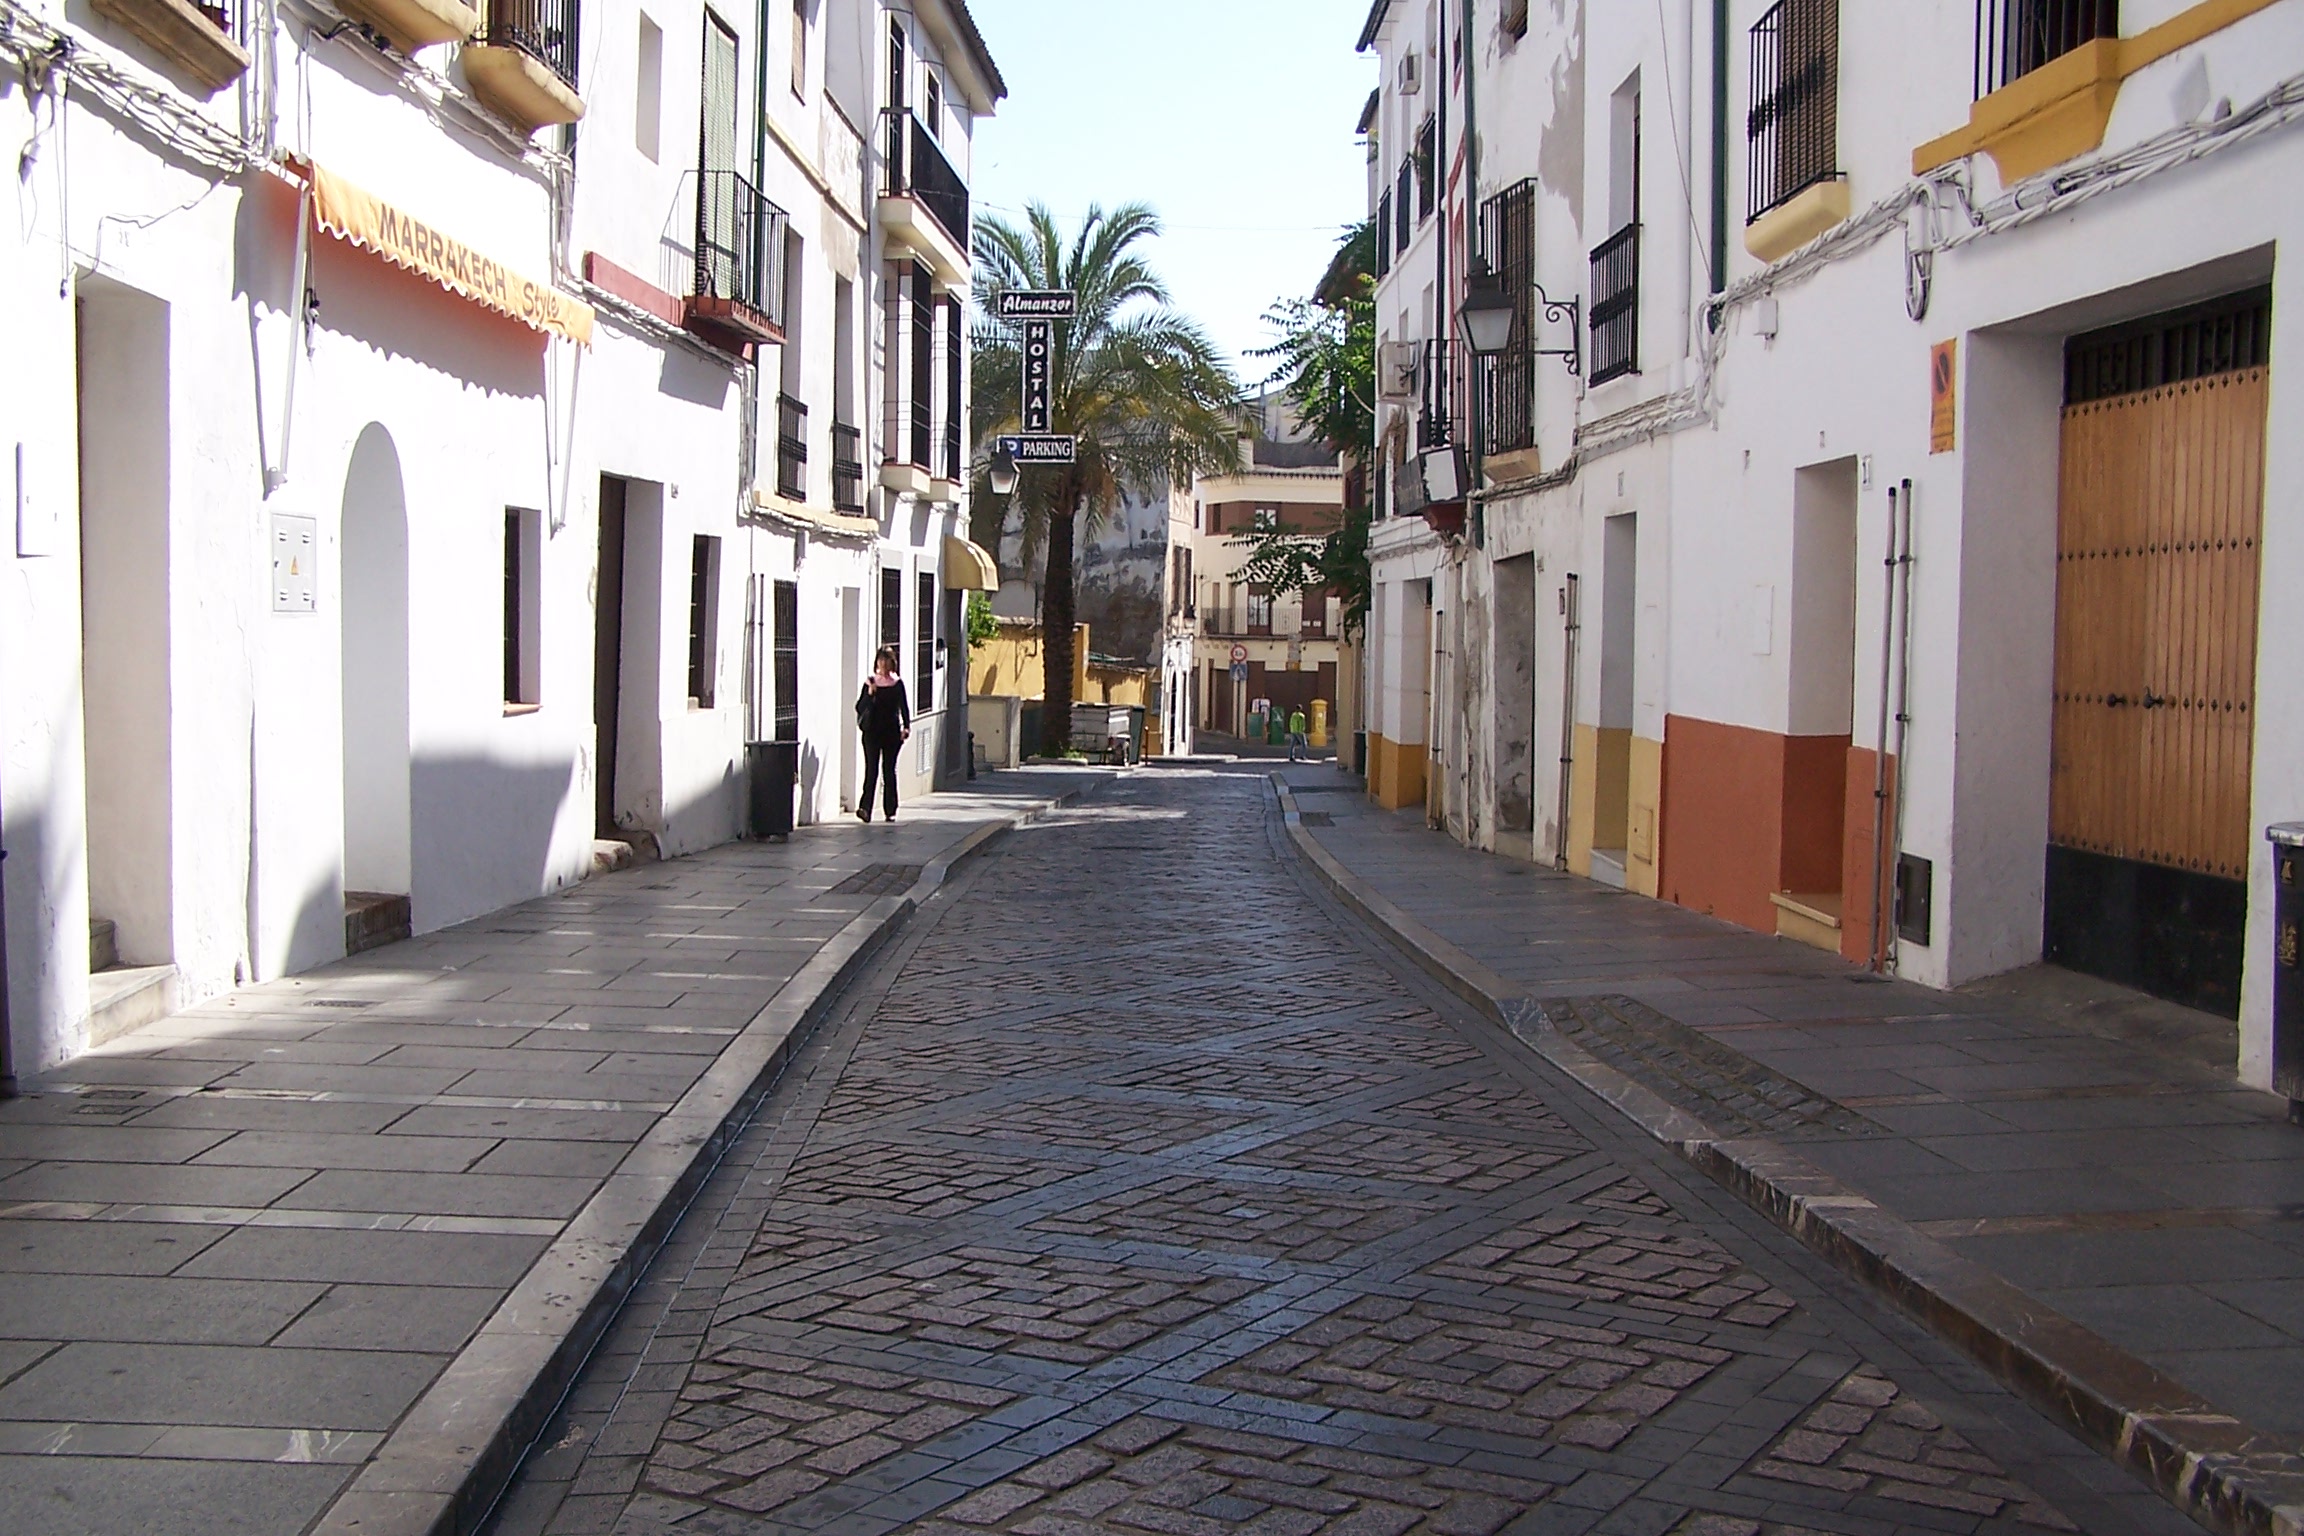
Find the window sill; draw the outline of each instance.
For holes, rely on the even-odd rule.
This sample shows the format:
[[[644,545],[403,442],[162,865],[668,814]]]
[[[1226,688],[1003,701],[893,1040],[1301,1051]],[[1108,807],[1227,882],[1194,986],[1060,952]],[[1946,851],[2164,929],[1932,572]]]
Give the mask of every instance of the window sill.
[[[1748,253],[1766,263],[1778,261],[1850,218],[1852,201],[1849,184],[1843,177],[1813,184],[1749,222],[1743,239]]]
[[[202,95],[212,95],[244,74],[251,57],[208,16],[186,0],[92,0],[97,11],[136,35],[176,68],[203,87]]]
[[[502,713],[505,718],[537,714],[540,710],[540,704],[532,703],[505,702],[502,706]]]
[[[465,41],[478,32],[481,19],[478,10],[457,0],[339,0],[339,8],[349,17],[373,26],[406,55],[434,44]]]

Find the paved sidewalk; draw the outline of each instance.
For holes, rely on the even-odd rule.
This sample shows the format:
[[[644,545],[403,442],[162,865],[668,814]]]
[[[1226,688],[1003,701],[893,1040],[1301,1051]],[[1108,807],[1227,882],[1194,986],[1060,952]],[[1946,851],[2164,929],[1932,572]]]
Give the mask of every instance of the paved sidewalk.
[[[2234,1082],[2231,1024],[2045,968],[1949,994],[1863,975],[1834,956],[1583,880],[1463,849],[1407,813],[1384,813],[1334,769],[1285,769],[1301,828],[1360,891],[1397,915],[1428,963],[1465,972],[1547,1053],[1601,1064],[1587,1084],[1637,1083],[1653,1130],[1852,1268],[1876,1270],[1904,1302],[2035,1393],[2086,1400],[2065,1410],[2083,1431],[2110,1443],[2162,1421],[2172,1445],[2250,1467],[2283,1506],[2304,1496],[2304,1133],[2285,1123],[2282,1102]],[[1878,1229],[1867,1239],[1832,1213],[1836,1203]],[[2193,1474],[2181,1466],[2139,1468],[2167,1483]]]
[[[0,1111],[0,1529],[25,1533],[415,1531],[485,1508],[655,1246],[806,1026],[953,862],[998,831],[1111,775],[1059,768],[999,775],[909,807],[895,825],[841,822],[599,877],[557,895],[227,997],[147,1028],[45,1076]]]

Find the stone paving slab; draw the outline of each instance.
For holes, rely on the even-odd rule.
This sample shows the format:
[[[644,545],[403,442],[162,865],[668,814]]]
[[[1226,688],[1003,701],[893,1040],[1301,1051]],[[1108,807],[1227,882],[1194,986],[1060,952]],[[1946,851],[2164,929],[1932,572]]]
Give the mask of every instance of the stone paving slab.
[[[929,902],[800,1055],[643,1277],[491,1523],[492,1536],[731,1536],[806,1531],[852,1536],[1480,1536],[1599,1532],[1617,1536],[1889,1536],[2085,1530],[2096,1536],[2188,1530],[2182,1516],[1666,1152],[1588,1103],[1575,1084],[1430,985],[1301,874],[1259,777],[1174,770],[1138,775],[1004,843]]]
[[[740,844],[598,877],[562,893],[229,996],[162,1021],[41,1077],[0,1109],[0,1529],[41,1532],[358,1530],[365,1536],[467,1528],[489,1502],[649,1252],[813,1020],[926,893],[987,838],[1110,779],[1103,771],[1008,773],[909,807],[899,823],[802,828],[785,844]],[[893,865],[914,878],[837,909],[819,905],[824,891]]]
[[[2235,1083],[2230,1024],[2047,969],[1948,994],[1866,975],[1834,957],[1668,905],[1462,848],[1410,815],[1384,813],[1358,797],[1319,795],[1331,823],[1290,830],[1317,870],[1431,969],[1644,1124],[1849,1267],[1877,1281],[2221,1529],[2271,1529],[2304,1501],[2304,1208],[2304,1133],[2285,1123],[2283,1103]],[[1750,1095],[1775,1079],[1832,1102],[1851,1123],[1785,1135],[1752,1134]],[[1655,1014],[1657,1047],[1600,1058],[1551,1024],[1598,1010],[1622,1019]],[[1739,1084],[1670,1069],[1671,1038],[1691,1029],[1750,1068]],[[1330,788],[1334,774],[1280,776],[1292,818],[1295,780]]]

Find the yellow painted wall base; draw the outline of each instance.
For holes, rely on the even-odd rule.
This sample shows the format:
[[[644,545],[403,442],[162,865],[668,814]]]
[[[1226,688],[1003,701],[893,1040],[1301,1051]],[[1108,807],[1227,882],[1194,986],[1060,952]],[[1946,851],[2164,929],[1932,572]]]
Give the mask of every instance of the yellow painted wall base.
[[[1423,803],[1426,796],[1426,749],[1422,743],[1400,743],[1372,733],[1368,739],[1368,794],[1387,810],[1396,810]]]
[[[1627,733],[1629,740],[1629,779],[1626,814],[1626,889],[1654,898],[1659,892],[1660,838],[1663,762],[1663,743]]]

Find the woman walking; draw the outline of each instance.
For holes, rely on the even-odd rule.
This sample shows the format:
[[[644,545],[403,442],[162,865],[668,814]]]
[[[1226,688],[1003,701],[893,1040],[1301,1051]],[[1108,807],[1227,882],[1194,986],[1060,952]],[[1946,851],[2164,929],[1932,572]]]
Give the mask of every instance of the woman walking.
[[[905,684],[897,672],[895,648],[882,646],[876,654],[874,671],[864,684],[855,705],[865,756],[864,780],[856,811],[861,821],[869,823],[876,780],[884,784],[882,800],[885,819],[894,822],[898,808],[896,777],[897,756],[910,733],[911,714]]]

